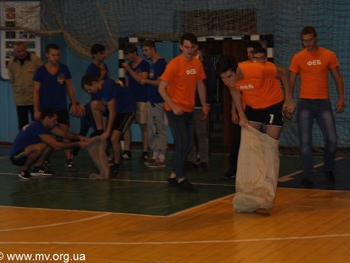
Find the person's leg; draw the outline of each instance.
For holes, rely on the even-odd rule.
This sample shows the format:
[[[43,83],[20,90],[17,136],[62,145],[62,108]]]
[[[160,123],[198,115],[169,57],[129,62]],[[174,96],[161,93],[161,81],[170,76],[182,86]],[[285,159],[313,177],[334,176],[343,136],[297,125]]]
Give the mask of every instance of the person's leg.
[[[335,158],[337,143],[337,137],[334,117],[331,105],[329,100],[317,100],[318,106],[315,118],[321,130],[325,142],[324,157],[324,172],[333,172],[335,164]]]
[[[241,138],[241,126],[238,124],[233,124],[232,128],[232,142],[230,150],[229,161],[229,166],[231,170],[235,175],[237,171],[237,164],[239,151]]]
[[[155,105],[153,109],[153,115],[155,119],[156,128],[155,131],[155,148],[159,154],[158,157],[160,161],[165,161],[165,156],[167,148],[167,118],[164,111],[164,103],[156,103],[153,105]]]
[[[196,137],[197,137],[198,145],[197,155],[199,156],[200,162],[201,163],[209,164],[209,147],[208,138],[207,119],[203,120],[202,121],[203,115],[203,113],[201,109],[195,109],[194,112],[194,126]]]
[[[142,134],[142,138],[143,152],[148,152],[149,145],[148,142],[148,132],[147,123],[142,123],[144,124],[140,124],[140,126]]]
[[[200,141],[199,143],[198,133],[201,133],[200,129],[201,115],[197,112],[200,111],[201,113],[201,110],[195,109],[193,110],[194,126],[194,136],[195,136],[198,143],[198,145],[197,145],[194,143],[187,156],[187,161],[190,162],[188,167],[189,169],[194,167],[197,168],[198,162],[198,151],[200,147]]]
[[[148,134],[148,140],[150,149],[152,152],[152,159],[155,160],[158,158],[158,152],[156,152],[155,145],[156,136],[157,132],[157,127],[153,109],[155,104],[150,102],[147,102],[148,108],[148,120],[147,124]]]
[[[173,167],[174,174],[175,174],[178,181],[185,179],[185,163],[186,157],[189,151],[193,145],[193,134],[194,130],[193,125],[193,113],[185,113],[181,115],[175,115],[171,110],[166,112],[174,139],[175,147],[175,153]]]
[[[92,101],[91,102],[91,109],[93,118],[96,126],[96,130],[98,131],[102,131],[104,129],[103,122],[103,113],[105,110],[106,109],[101,100],[94,100]]]
[[[28,112],[27,106],[18,106],[17,104],[16,108],[17,112],[18,124],[18,129],[21,130],[22,130],[23,127],[29,123]]]
[[[314,176],[313,169],[314,163],[312,151],[312,129],[314,118],[313,105],[313,101],[305,99],[300,99],[298,103],[298,108],[297,113],[299,136],[300,144],[300,148],[302,163],[304,176],[308,181],[313,182],[314,180]]]

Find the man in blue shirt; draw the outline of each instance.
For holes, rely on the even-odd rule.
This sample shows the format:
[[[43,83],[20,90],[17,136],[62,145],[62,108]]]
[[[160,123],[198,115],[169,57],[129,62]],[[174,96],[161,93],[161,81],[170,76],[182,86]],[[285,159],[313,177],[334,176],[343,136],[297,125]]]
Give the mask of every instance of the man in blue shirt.
[[[74,147],[80,147],[84,148],[88,146],[88,142],[85,142],[85,137],[71,132],[60,129],[57,123],[58,115],[54,108],[45,108],[41,110],[40,119],[32,122],[23,128],[23,130],[19,132],[14,141],[11,150],[10,159],[13,164],[17,166],[23,166],[18,176],[23,179],[30,179],[34,176],[43,175],[52,175],[52,173],[43,168],[43,161],[51,154],[53,150],[64,149],[70,149]],[[60,142],[56,140],[52,134],[64,138],[71,140],[79,140],[74,142]],[[35,162],[38,162],[30,174],[29,171],[30,168]]]
[[[106,139],[111,138],[114,156],[114,163],[112,169],[112,176],[118,176],[121,153],[120,138],[130,126],[135,114],[136,105],[134,98],[131,93],[130,89],[121,85],[122,81],[117,83],[112,79],[100,80],[95,76],[91,75],[85,75],[82,79],[81,84],[82,88],[90,94],[99,92],[101,97],[99,101],[99,106],[92,109],[93,113],[95,111],[104,112],[106,109],[106,105],[109,112],[107,123],[105,130],[100,136]],[[102,119],[102,115],[98,113],[98,114],[93,114],[94,117],[100,116]]]

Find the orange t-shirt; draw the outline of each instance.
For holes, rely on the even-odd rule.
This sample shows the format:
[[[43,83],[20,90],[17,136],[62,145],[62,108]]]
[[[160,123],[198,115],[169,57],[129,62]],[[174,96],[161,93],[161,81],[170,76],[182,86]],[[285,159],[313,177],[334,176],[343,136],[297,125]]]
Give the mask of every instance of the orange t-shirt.
[[[255,109],[263,109],[279,103],[284,99],[282,91],[276,78],[277,72],[277,67],[272,63],[248,62],[242,62],[244,63],[239,63],[238,67],[243,71],[243,78],[238,81],[235,86],[236,89],[240,90],[245,104]]]
[[[300,80],[300,85],[299,98],[310,99],[329,99],[328,80],[328,70],[333,69],[339,66],[339,63],[334,53],[331,51],[319,46],[315,52],[310,52],[305,49],[299,52],[293,56],[290,66],[290,71],[299,74]]]
[[[201,61],[195,58],[193,58],[189,61],[184,58],[182,54],[181,54],[170,61],[167,65],[165,70],[160,79],[165,81],[169,83],[167,90],[169,96],[173,102],[187,112],[192,112],[195,104],[195,97],[197,86],[197,82],[206,78]],[[165,110],[172,110],[167,103],[164,103]]]

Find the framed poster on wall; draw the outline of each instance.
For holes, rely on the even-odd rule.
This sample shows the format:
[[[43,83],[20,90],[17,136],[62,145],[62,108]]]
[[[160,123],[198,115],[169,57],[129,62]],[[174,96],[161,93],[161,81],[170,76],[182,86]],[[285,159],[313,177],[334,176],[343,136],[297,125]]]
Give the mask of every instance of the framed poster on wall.
[[[1,27],[6,29],[1,31],[1,77],[4,79],[8,79],[7,67],[10,57],[14,55],[13,49],[16,41],[22,41],[27,43],[27,51],[33,53],[40,57],[41,53],[41,39],[33,34],[29,32],[36,29],[40,29],[40,1],[0,1],[0,15]],[[19,29],[17,28],[28,28],[28,31]]]

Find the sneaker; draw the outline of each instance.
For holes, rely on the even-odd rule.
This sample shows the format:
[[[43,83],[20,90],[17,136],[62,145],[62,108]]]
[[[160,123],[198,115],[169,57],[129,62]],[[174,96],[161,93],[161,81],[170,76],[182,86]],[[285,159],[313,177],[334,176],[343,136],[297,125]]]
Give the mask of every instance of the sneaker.
[[[32,179],[32,177],[28,170],[22,170],[18,175],[19,178],[26,180]]]
[[[148,167],[153,168],[158,168],[167,166],[166,165],[166,163],[167,162],[158,160],[148,165]]]
[[[148,153],[149,152],[143,152],[140,158],[138,159],[143,162],[144,162],[148,160],[149,160]]]
[[[150,159],[144,162],[144,164],[148,166],[151,164],[155,163],[157,160],[155,159]]]
[[[65,167],[66,167],[68,171],[74,171],[72,172],[77,171],[79,170],[77,168],[71,159],[68,159],[65,165]]]
[[[132,156],[130,151],[123,151],[122,156],[121,154],[121,159],[126,160],[132,159],[131,158]]]
[[[186,180],[188,179],[185,179],[180,182],[177,182],[177,187],[179,191],[188,192],[197,192],[197,191],[189,181]]]
[[[53,174],[52,172],[46,169],[42,166],[37,166],[33,168],[30,174],[33,176],[52,176]]]
[[[225,174],[224,172],[223,177],[227,179],[232,179],[236,177],[236,175],[232,169],[229,169]]]
[[[47,159],[45,160],[43,165],[47,167],[50,167],[51,165],[50,159]]]

